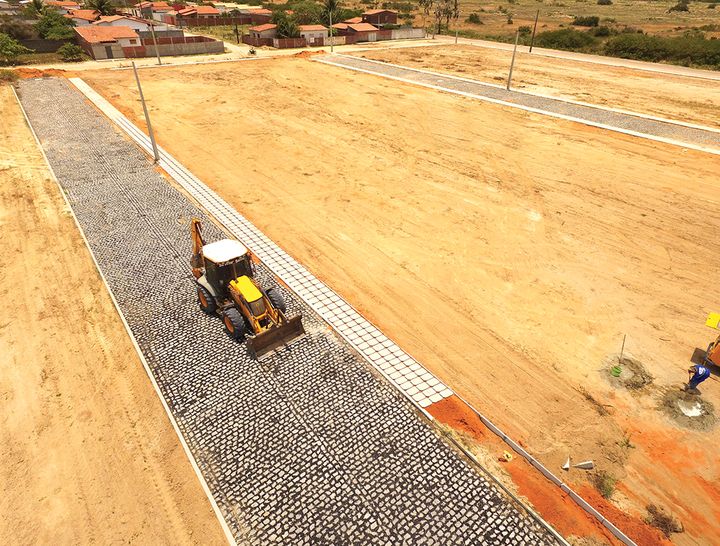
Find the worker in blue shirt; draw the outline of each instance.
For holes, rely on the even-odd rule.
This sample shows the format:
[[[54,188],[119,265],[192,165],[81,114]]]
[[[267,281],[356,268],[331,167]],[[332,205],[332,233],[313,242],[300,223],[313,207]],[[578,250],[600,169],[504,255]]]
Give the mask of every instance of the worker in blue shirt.
[[[698,364],[688,367],[689,379],[686,390],[692,390],[696,389],[698,385],[707,379],[710,375],[710,370],[705,366]]]

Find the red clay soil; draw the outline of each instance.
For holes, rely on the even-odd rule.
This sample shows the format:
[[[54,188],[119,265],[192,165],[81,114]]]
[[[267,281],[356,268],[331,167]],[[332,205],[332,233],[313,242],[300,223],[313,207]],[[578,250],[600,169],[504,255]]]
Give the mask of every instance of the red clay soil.
[[[638,518],[629,515],[618,508],[602,497],[598,491],[588,484],[582,484],[576,488],[576,492],[640,546],[672,546],[672,543],[657,529],[650,526]]]
[[[75,74],[64,70],[54,69],[19,68],[15,68],[14,70],[21,79],[27,79],[45,77],[74,77]]]
[[[592,537],[602,539],[612,544],[620,544],[603,525],[574,502],[569,496],[548,480],[521,457],[515,457],[505,466],[517,488],[519,494],[527,499],[539,514],[564,536]],[[508,446],[481,422],[478,416],[457,396],[452,396],[429,406],[427,410],[436,420],[458,431],[470,434],[475,440],[501,454]],[[630,516],[614,506],[605,499],[591,486],[583,484],[575,491],[609,519],[640,546],[672,545],[659,531],[653,528],[637,517]],[[720,493],[715,489],[714,494]]]

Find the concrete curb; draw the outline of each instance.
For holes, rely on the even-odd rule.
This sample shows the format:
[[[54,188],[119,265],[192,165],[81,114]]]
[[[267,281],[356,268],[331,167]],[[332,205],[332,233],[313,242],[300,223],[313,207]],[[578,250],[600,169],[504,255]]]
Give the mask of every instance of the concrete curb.
[[[57,186],[65,204],[70,213],[98,273],[107,291],[121,321],[127,333],[159,399],[187,457],[204,491],[230,545],[236,545],[237,543],[219,508],[177,423],[171,412],[169,407],[130,328],[112,291],[100,267],[81,226],[69,202],[65,193],[48,160],[38,137],[31,124],[14,87],[11,86],[17,103],[20,108],[26,123],[30,130],[51,176]]]

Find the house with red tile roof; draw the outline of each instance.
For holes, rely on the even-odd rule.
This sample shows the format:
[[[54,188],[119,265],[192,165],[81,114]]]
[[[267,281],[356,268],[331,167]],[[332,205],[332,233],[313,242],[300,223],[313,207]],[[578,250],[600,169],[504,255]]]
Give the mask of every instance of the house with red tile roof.
[[[360,33],[377,32],[379,29],[371,24],[367,23],[359,23],[355,24],[347,24],[347,31],[351,34],[356,33]]]
[[[111,16],[100,16],[97,21],[95,21],[91,24],[99,26],[125,26],[137,31],[150,31],[151,25],[155,31],[163,30],[167,30],[167,25],[163,23],[143,19],[128,15],[113,15]]]
[[[141,45],[141,41],[139,36],[136,31],[129,27],[119,26],[108,26],[86,25],[88,26],[77,27],[74,29],[78,37],[78,42],[88,55],[95,59],[125,58],[123,47],[136,47]]]
[[[97,10],[76,9],[78,10],[71,10],[66,14],[63,17],[71,19],[76,27],[88,25],[95,21],[99,18],[100,14]]]
[[[148,1],[143,1],[128,10],[131,15],[141,18],[153,19],[161,22],[163,15],[173,10],[173,8],[167,2],[163,1],[152,2]]]
[[[379,9],[375,9],[373,10],[368,10],[362,14],[362,22],[380,26],[391,25],[397,25],[398,14],[395,10]]]
[[[299,25],[299,29],[300,37],[304,38],[307,41],[308,45],[324,45],[324,40],[328,38],[329,34],[329,29],[322,25]]]
[[[51,7],[57,11],[61,14],[67,14],[69,11],[74,10],[81,9],[80,5],[77,1],[55,0],[49,0],[45,2],[45,6]]]
[[[251,38],[258,39],[271,39],[277,37],[277,25],[268,23],[253,27],[248,29],[250,34]]]
[[[350,24],[357,24],[363,22],[362,17],[354,17],[343,21],[343,23]]]

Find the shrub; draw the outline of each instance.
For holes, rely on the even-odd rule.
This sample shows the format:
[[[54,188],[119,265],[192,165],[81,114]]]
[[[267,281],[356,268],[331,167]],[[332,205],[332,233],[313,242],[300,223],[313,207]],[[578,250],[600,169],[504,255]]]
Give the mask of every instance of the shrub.
[[[0,63],[6,64],[10,64],[14,63],[19,55],[29,53],[29,49],[21,45],[18,41],[4,33],[0,33]]]
[[[4,33],[17,40],[31,38],[33,35],[32,27],[22,23],[22,22],[9,16],[4,15],[0,17],[0,33]]]
[[[597,5],[612,5],[614,1],[610,0],[597,0]]]
[[[593,31],[593,35],[597,37],[605,37],[610,36],[611,32],[610,28],[606,26],[597,26]]]
[[[664,509],[655,505],[651,504],[646,507],[648,514],[645,519],[645,522],[658,529],[664,534],[666,538],[670,538],[671,533],[680,533],[684,532],[684,527],[681,522],[670,514]]]
[[[687,0],[680,0],[677,4],[669,8],[668,12],[687,12],[689,11],[689,7],[688,2]]]
[[[0,69],[0,83],[13,83],[18,80],[18,75],[14,70],[6,69]]]
[[[568,50],[575,50],[588,49],[596,43],[596,39],[591,35],[585,32],[581,32],[573,29],[561,29],[563,30],[549,31],[539,33],[536,38],[536,44],[540,47]]]
[[[507,16],[507,23],[508,25],[512,25],[513,23],[513,17],[511,13],[510,12]]]
[[[483,23],[478,13],[470,13],[468,17],[466,18],[466,22],[473,24],[483,24]]]
[[[69,43],[66,43],[57,50],[58,56],[59,54],[63,61],[70,62],[77,62],[82,60],[83,54],[83,49],[77,45]]]
[[[598,16],[576,16],[571,24],[575,26],[592,27],[597,27],[599,23],[600,19]]]
[[[531,27],[526,25],[525,25],[518,27],[518,32],[519,30],[520,35],[527,35],[531,33],[532,31]]]
[[[614,56],[655,62],[666,61],[686,65],[691,64],[715,67],[720,67],[720,41],[701,38],[669,37],[663,37],[638,34],[621,34],[609,39],[605,45],[605,53]]]
[[[714,4],[708,4],[707,9],[715,9],[716,5],[716,4],[712,3]]]

